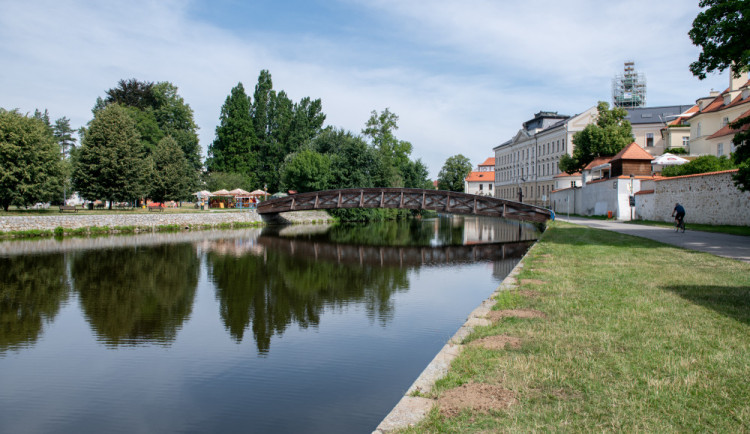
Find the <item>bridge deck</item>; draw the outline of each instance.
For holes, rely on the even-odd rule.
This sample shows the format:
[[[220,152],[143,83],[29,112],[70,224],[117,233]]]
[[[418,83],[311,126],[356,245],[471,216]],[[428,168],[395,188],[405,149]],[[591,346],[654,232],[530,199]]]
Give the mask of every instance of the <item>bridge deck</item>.
[[[526,204],[484,196],[438,190],[395,188],[364,188],[360,189],[344,189],[302,193],[265,201],[259,204],[257,210],[260,215],[270,215],[286,212],[305,210],[349,208],[375,208],[422,209],[457,214],[479,215],[534,222],[543,222],[551,218],[552,212],[547,209]]]

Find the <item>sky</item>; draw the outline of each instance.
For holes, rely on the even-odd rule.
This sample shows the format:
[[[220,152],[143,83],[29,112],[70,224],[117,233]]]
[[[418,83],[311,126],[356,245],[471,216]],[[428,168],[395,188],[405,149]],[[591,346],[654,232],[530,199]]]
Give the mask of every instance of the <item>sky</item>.
[[[623,72],[623,62],[631,60],[647,80],[647,106],[693,104],[696,99],[728,87],[728,73],[710,75],[703,82],[692,76],[688,68],[699,52],[687,35],[699,10],[698,0],[547,1],[467,0],[299,0],[130,0],[126,2],[85,0],[0,0],[0,107],[27,113],[47,109],[52,120],[66,116],[75,129],[91,121],[94,102],[122,79],[173,83],[193,110],[204,158],[215,136],[221,108],[232,88],[241,82],[251,95],[261,70],[269,70],[275,91],[284,90],[294,102],[306,97],[321,98],[327,125],[360,134],[372,112],[387,109],[399,116],[397,138],[413,144],[412,158],[422,159],[434,180],[448,157],[461,153],[475,166],[493,155],[492,148],[512,137],[539,110],[569,115],[578,114],[602,101],[611,102],[612,79]]]

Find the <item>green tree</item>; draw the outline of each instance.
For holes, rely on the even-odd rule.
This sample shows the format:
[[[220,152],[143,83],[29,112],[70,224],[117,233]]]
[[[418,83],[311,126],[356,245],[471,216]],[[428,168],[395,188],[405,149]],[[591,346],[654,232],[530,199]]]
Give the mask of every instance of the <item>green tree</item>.
[[[70,125],[70,121],[67,117],[63,117],[56,120],[53,129],[53,134],[57,142],[61,149],[64,159],[68,157],[70,151],[75,145],[76,141],[73,135],[74,131]]]
[[[310,147],[317,152],[327,156],[330,160],[330,175],[329,184],[325,187],[329,189],[350,188],[364,188],[381,186],[375,182],[382,177],[382,162],[377,151],[366,143],[362,138],[347,131],[328,128],[311,142]]]
[[[154,149],[152,155],[154,166],[154,175],[151,181],[151,199],[158,202],[163,202],[167,200],[181,200],[187,197],[195,186],[192,175],[193,169],[178,144],[171,136],[167,136],[160,141]]]
[[[471,171],[472,167],[470,160],[461,154],[458,154],[447,159],[440,171],[438,175],[438,189],[443,190],[459,192],[463,192],[465,179]]]
[[[328,189],[329,183],[331,161],[327,156],[309,149],[304,149],[296,153],[289,155],[282,169],[282,183],[286,188],[295,190],[301,193]]]
[[[247,177],[246,175],[238,173],[218,172],[208,172],[204,178],[205,188],[211,191],[215,191],[223,189],[230,190],[237,188],[241,188],[245,190],[250,191],[254,189],[254,181]]]
[[[702,80],[711,72],[729,69],[735,78],[750,70],[750,42],[747,36],[750,32],[750,3],[744,0],[701,0],[699,6],[705,9],[698,14],[689,33],[692,42],[702,50],[697,61],[690,64],[690,71]],[[750,191],[750,132],[747,127],[750,123],[750,115],[731,122],[730,126],[737,131],[733,139],[736,148],[733,159],[740,171],[733,177],[736,185],[741,191]]]
[[[0,109],[0,205],[6,212],[11,204],[28,205],[38,202],[45,202],[57,197],[62,187],[63,177],[60,150],[49,127],[43,120],[21,115],[16,110],[10,111]]]
[[[113,201],[132,201],[145,195],[149,189],[148,180],[152,178],[152,163],[145,155],[135,123],[124,108],[115,103],[108,105],[97,112],[85,134],[82,144],[76,155],[72,173],[74,187],[86,199],[105,199],[110,201],[110,208]]]
[[[239,173],[251,179],[253,185],[257,185],[258,179],[256,175],[257,163],[256,156],[252,151],[257,148],[257,140],[250,109],[250,99],[245,92],[242,82],[232,89],[221,110],[220,123],[216,130],[216,137],[213,143],[209,146],[208,153],[207,168],[209,172],[220,172]]]
[[[411,143],[399,140],[395,137],[395,132],[398,128],[398,121],[399,117],[387,108],[379,114],[373,110],[362,133],[371,140],[371,145],[379,151],[384,165],[383,178],[377,182],[382,186],[400,187],[404,186],[404,177],[401,169],[406,169],[412,149]]]
[[[732,169],[736,168],[731,159],[724,156],[719,157],[711,155],[704,155],[706,156],[701,156],[685,164],[673,166],[668,166],[663,169],[662,175],[667,177],[687,175],[712,172]]]
[[[699,6],[706,9],[700,12],[695,19],[692,27],[688,34],[692,42],[702,50],[697,60],[690,65],[691,72],[701,80],[706,78],[707,74],[716,71],[721,72],[729,68],[737,79],[743,71],[747,71],[750,67],[750,45],[747,40],[750,33],[750,4],[745,0],[700,0]]]
[[[598,114],[596,122],[588,125],[581,131],[574,134],[573,139],[574,149],[572,157],[566,154],[560,159],[559,166],[562,171],[571,174],[582,169],[595,158],[601,156],[614,156],[626,146],[634,141],[631,123],[625,119],[627,113],[626,109],[616,107],[610,110],[608,103],[600,101],[597,106]]]

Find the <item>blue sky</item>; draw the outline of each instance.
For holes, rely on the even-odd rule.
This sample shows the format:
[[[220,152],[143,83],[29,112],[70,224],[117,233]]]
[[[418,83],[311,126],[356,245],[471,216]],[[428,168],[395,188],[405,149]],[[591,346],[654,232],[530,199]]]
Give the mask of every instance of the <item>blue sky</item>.
[[[510,138],[538,110],[574,115],[611,98],[611,82],[626,60],[635,60],[637,69],[648,78],[648,106],[690,104],[713,89],[722,90],[729,84],[726,72],[700,81],[689,73],[688,66],[699,54],[686,35],[698,11],[697,0],[554,1],[530,0],[519,2],[482,0],[444,1],[384,0],[240,1],[177,0],[112,2],[73,0],[0,0],[0,107],[28,112],[47,108],[53,120],[66,115],[75,129],[89,121],[95,100],[123,79],[172,82],[194,111],[204,155],[212,141],[222,105],[232,87],[241,81],[251,92],[261,69],[270,70],[275,90],[285,90],[295,102],[304,97],[321,98],[328,125],[360,133],[372,110],[389,109],[400,117],[397,138],[413,143],[413,158],[421,158],[434,178],[448,157],[462,152],[475,165],[492,155],[492,147]]]

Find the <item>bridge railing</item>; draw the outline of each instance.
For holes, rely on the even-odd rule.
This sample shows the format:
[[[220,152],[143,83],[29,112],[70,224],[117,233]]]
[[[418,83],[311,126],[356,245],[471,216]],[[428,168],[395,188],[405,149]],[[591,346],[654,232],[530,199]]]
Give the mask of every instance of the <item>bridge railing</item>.
[[[541,222],[551,218],[553,211],[532,205],[484,196],[438,190],[398,188],[364,188],[360,189],[343,189],[302,193],[265,201],[258,205],[258,214],[277,214],[283,212],[305,210],[351,208],[387,208],[425,210],[457,214],[480,215],[526,221]]]

